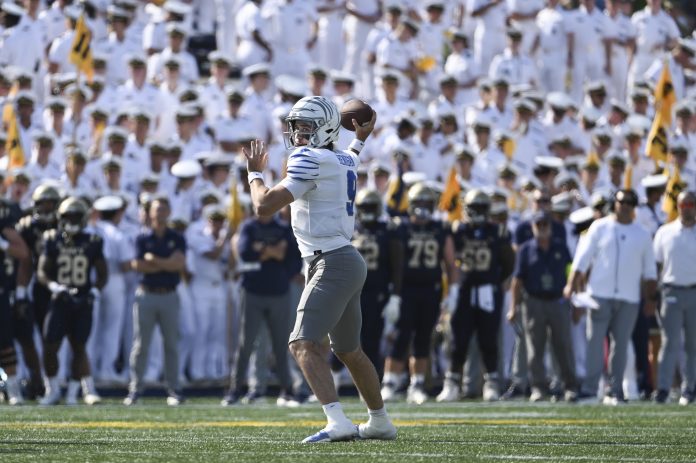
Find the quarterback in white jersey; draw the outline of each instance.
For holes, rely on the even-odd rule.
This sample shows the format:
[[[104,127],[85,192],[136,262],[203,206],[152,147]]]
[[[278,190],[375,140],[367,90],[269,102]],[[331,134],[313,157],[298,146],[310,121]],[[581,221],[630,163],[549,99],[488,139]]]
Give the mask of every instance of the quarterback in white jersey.
[[[361,314],[360,295],[366,275],[366,264],[351,242],[355,222],[354,207],[357,185],[358,154],[375,126],[376,115],[363,127],[353,120],[356,136],[347,151],[338,151],[333,148],[339,134],[340,116],[338,109],[331,100],[321,96],[304,97],[294,105],[286,119],[288,126],[286,142],[296,148],[288,158],[286,178],[270,189],[264,185],[262,172],[266,168],[268,153],[262,141],[252,142],[250,151],[245,150],[253,207],[257,215],[271,215],[291,203],[292,225],[302,255],[308,265],[307,282],[298,306],[296,324],[290,336],[290,349],[327,416],[328,426],[302,441],[308,443],[348,440],[355,438],[395,439],[397,433],[386,412],[380,392],[379,380],[374,366],[360,347]],[[347,367],[368,407],[369,421],[356,427],[345,415],[338,398],[322,343],[328,334],[333,352]]]

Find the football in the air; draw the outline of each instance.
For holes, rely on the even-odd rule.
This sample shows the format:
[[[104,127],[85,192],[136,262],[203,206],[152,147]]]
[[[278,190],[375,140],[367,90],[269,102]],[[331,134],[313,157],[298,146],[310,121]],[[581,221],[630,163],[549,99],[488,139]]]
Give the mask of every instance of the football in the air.
[[[367,124],[371,120],[373,113],[373,109],[365,102],[359,99],[352,99],[343,104],[341,111],[341,125],[346,129],[353,132],[355,129],[352,123],[352,119],[354,119],[361,125]]]

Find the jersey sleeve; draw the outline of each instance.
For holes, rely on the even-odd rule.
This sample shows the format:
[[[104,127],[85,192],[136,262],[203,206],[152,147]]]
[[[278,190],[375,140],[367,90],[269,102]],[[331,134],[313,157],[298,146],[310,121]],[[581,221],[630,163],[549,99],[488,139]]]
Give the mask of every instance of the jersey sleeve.
[[[316,187],[315,180],[319,179],[320,171],[320,161],[315,157],[310,154],[308,150],[302,149],[293,152],[289,157],[287,163],[287,176],[279,183],[284,187],[292,194],[294,199],[298,199],[304,195],[309,191]]]

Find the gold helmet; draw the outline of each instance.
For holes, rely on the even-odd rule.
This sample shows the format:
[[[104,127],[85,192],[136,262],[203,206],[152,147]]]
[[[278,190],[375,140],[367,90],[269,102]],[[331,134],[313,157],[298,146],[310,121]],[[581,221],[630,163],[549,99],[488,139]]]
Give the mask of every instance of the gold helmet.
[[[61,199],[58,189],[52,185],[48,184],[40,184],[34,191],[31,198],[33,203],[33,215],[35,219],[48,224],[54,223],[56,219],[55,210]]]
[[[425,220],[430,219],[436,207],[438,198],[437,194],[434,189],[422,182],[415,184],[408,189],[408,209],[409,215]]]
[[[87,204],[82,200],[76,197],[72,196],[62,201],[58,209],[59,229],[63,232],[69,234],[75,234],[81,231],[86,226],[88,208]]]
[[[357,218],[361,223],[368,222],[374,222],[378,220],[382,214],[383,208],[383,202],[381,196],[376,190],[370,189],[362,189],[357,195],[355,203],[357,208]]]
[[[490,211],[491,201],[488,195],[480,189],[472,189],[467,192],[464,198],[464,204],[466,215],[471,223],[477,224],[486,222]]]

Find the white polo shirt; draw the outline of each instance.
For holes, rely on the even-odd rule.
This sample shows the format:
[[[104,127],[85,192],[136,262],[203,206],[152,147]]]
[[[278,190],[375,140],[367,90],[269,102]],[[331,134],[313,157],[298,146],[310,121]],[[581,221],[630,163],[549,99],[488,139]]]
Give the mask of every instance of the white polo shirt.
[[[581,241],[576,251],[572,265],[572,271],[586,272],[591,268],[588,284],[588,292],[593,296],[636,303],[640,302],[641,280],[653,280],[657,279],[655,258],[650,234],[638,223],[624,224],[618,223],[613,215],[595,221],[590,227],[587,233],[587,238]]]
[[[659,228],[655,236],[653,246],[656,261],[662,265],[660,282],[677,286],[687,286],[696,285],[696,268],[694,264],[696,260],[696,226],[684,227],[681,220],[676,220]]]

